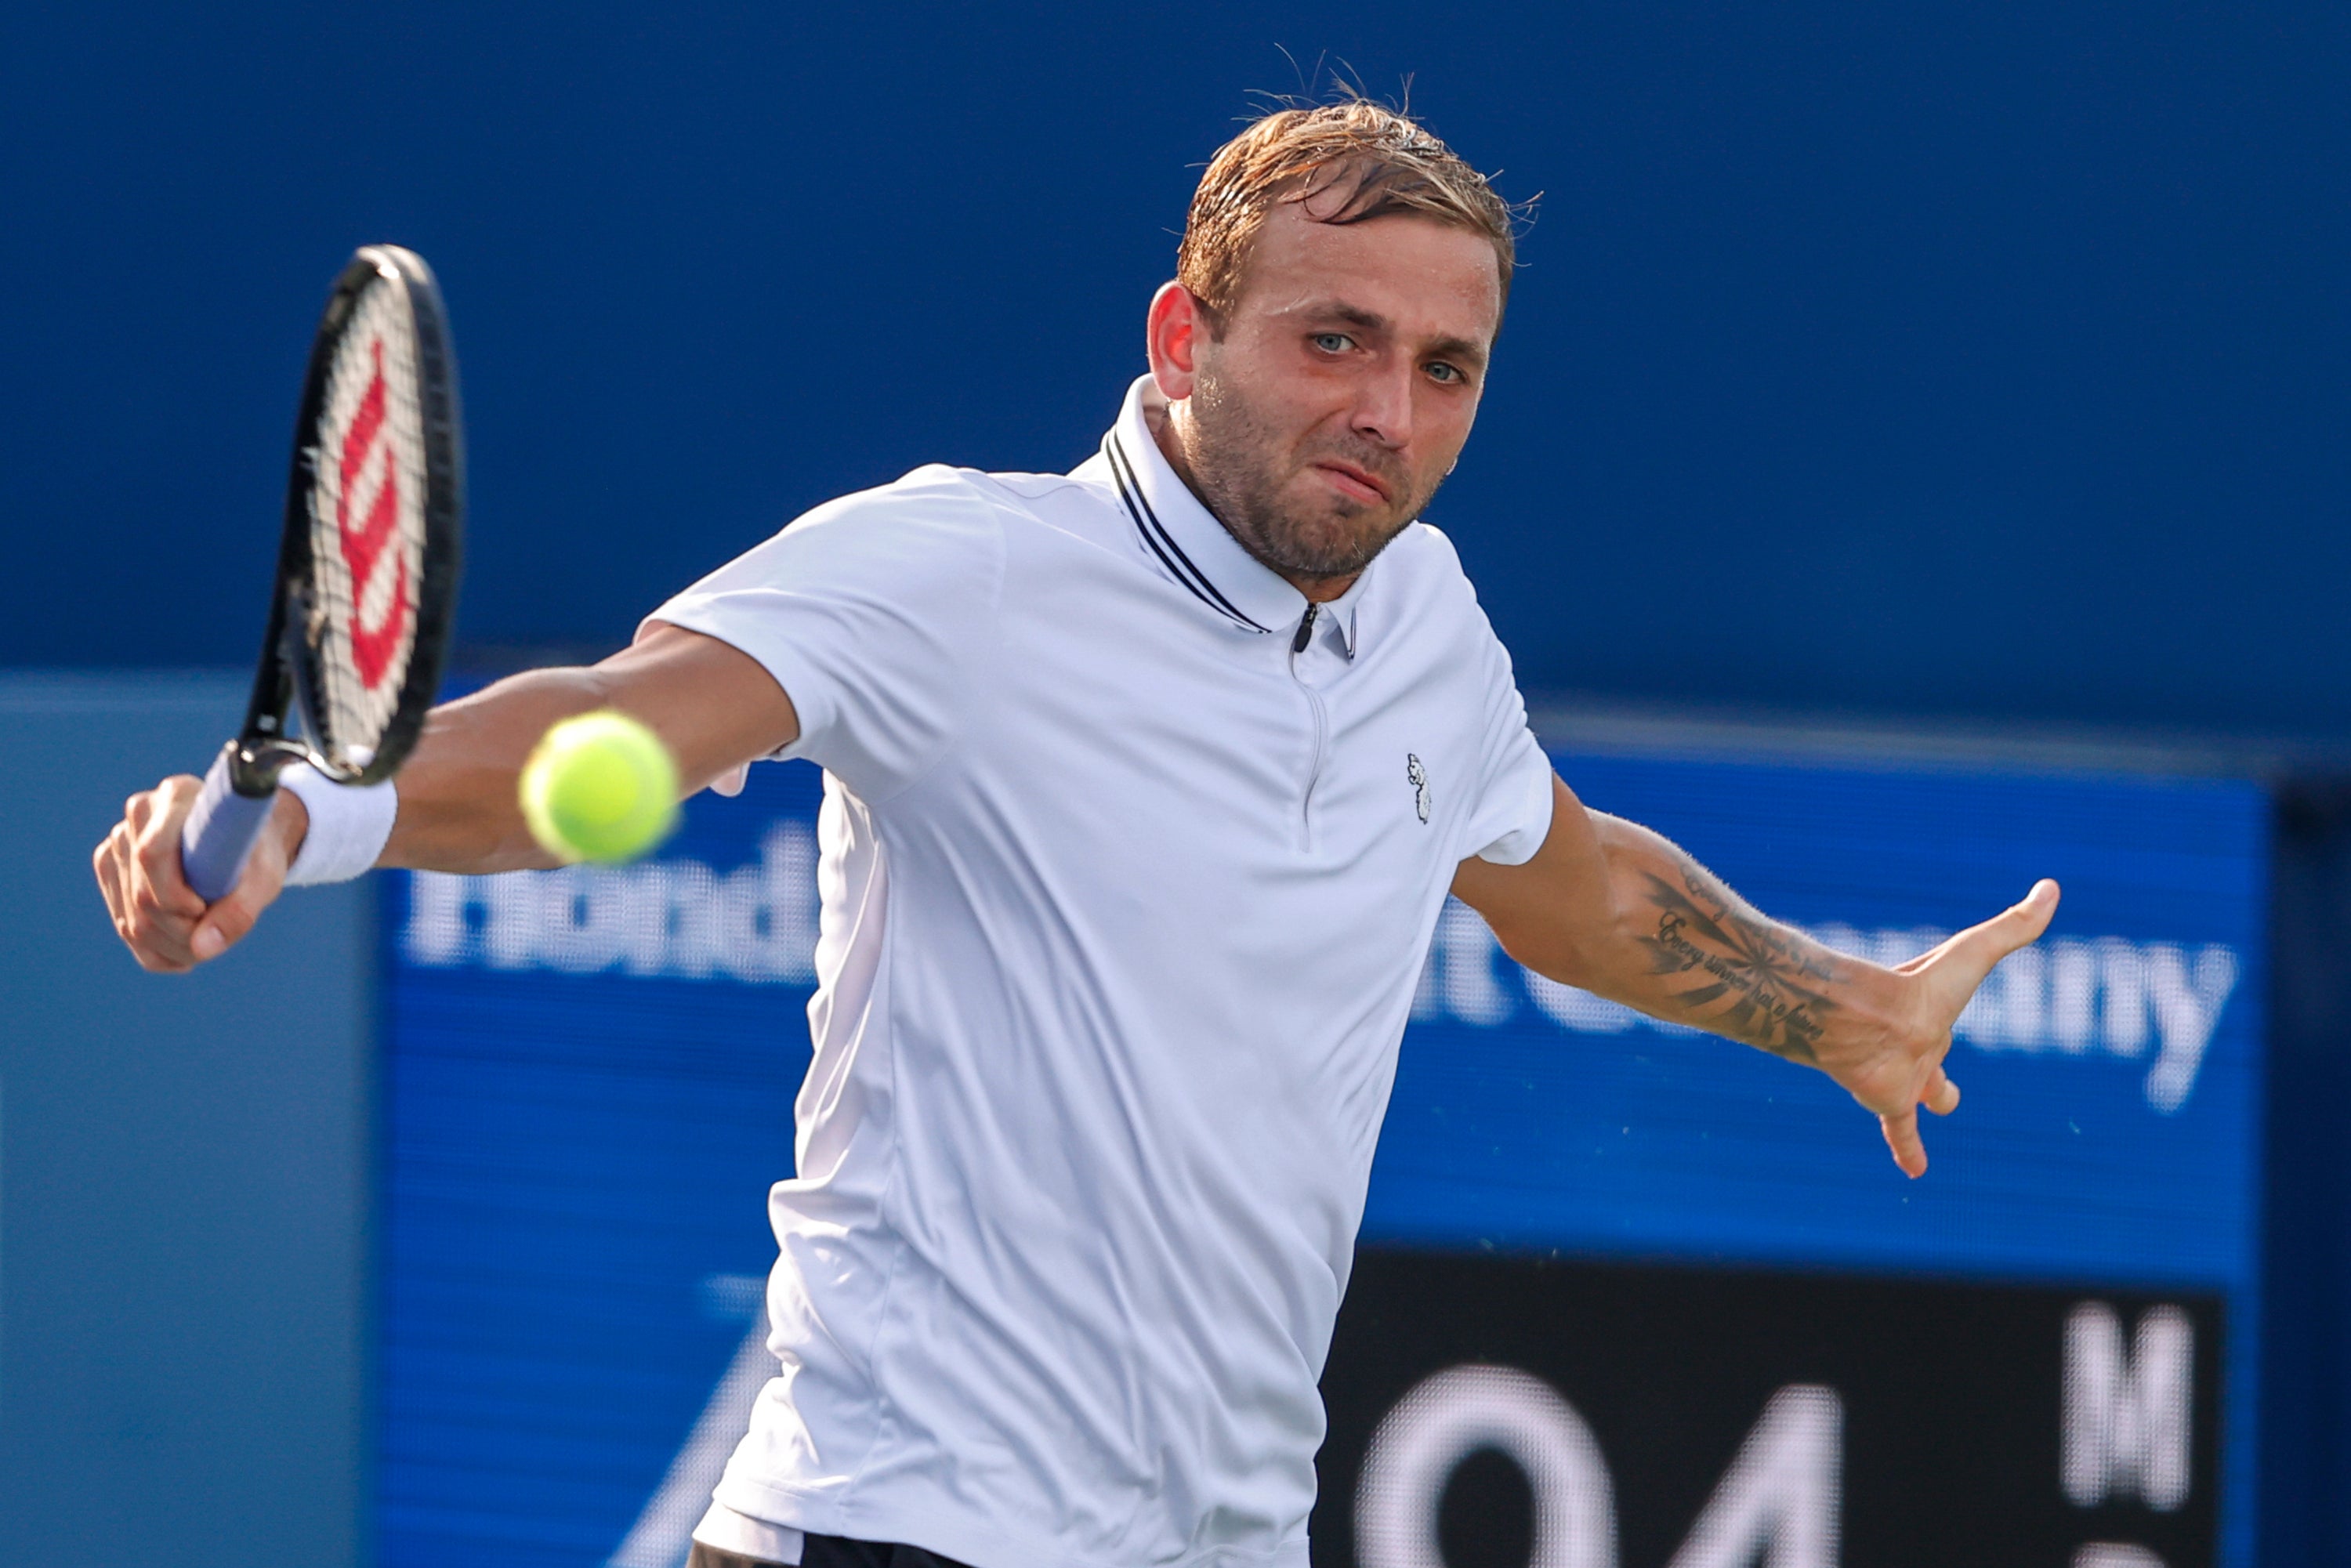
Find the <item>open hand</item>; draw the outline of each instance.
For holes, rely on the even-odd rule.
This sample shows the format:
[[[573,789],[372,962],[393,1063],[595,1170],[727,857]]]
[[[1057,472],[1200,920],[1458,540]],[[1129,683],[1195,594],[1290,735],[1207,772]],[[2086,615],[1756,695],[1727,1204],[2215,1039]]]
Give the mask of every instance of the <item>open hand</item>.
[[[2037,882],[2023,901],[1893,969],[1903,982],[1888,1012],[1889,1023],[1876,1037],[1836,1050],[1823,1046],[1818,1064],[1878,1117],[1896,1163],[1912,1178],[1923,1175],[1928,1164],[1917,1125],[1918,1106],[1945,1116],[1959,1105],[1959,1092],[1942,1069],[1956,1021],[1989,973],[2002,958],[2041,937],[2059,904],[2059,889],[2053,880]]]

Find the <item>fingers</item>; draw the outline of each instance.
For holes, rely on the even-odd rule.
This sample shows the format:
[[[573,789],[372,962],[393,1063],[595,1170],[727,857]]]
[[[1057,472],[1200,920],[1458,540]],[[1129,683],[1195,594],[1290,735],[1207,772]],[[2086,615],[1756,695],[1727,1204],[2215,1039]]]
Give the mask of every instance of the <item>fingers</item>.
[[[2048,927],[2059,902],[2059,885],[2052,879],[2038,880],[2023,900],[1989,920],[1958,935],[1940,950],[1955,956],[1963,955],[1985,973],[2010,954],[2037,940]]]
[[[206,910],[191,938],[191,950],[199,962],[214,957],[246,937],[262,914],[282,893],[290,862],[308,824],[308,812],[298,797],[282,789],[277,796],[270,824],[256,840],[234,889]]]
[[[121,888],[117,835],[122,831],[119,827],[100,842],[93,855],[93,868],[111,920],[119,937],[128,945],[131,940],[131,930],[127,913],[127,902]]]
[[[280,792],[270,826],[256,841],[234,890],[209,907],[186,882],[181,858],[181,840],[186,821],[203,786],[192,776],[178,776],[128,799],[123,815],[92,853],[93,871],[118,935],[141,967],[152,972],[181,973],[217,956],[244,937],[283,887],[291,844],[298,844],[308,816],[298,798]]]
[[[203,914],[204,902],[185,882],[180,853],[182,831],[201,785],[194,778],[181,775],[131,799],[126,805],[126,822],[133,829],[133,865],[140,889],[162,913],[192,921]]]
[[[1865,1105],[1878,1112],[1886,1144],[1897,1166],[1913,1179],[1924,1176],[1928,1164],[1917,1125],[1918,1105],[1939,1116],[1953,1113],[1960,1103],[1960,1092],[1940,1065],[1957,1018],[1992,967],[2007,956],[2038,939],[2046,931],[2058,904],[2059,889],[2053,880],[2043,879],[2015,905],[1896,968],[1917,987],[1918,1015],[1911,1017],[1907,1046],[1891,1053],[1909,1065],[1874,1077],[1844,1081]],[[1898,1083],[1905,1078],[1919,1086],[1898,1111],[1888,1111],[1876,1092],[1891,1088],[1888,1078]],[[1925,1068],[1923,1082],[1908,1074]]]
[[[2056,909],[2059,894],[2055,882],[2046,879],[2037,882],[2025,899],[1999,915],[1956,935],[1933,950],[1896,967],[1898,971],[1920,981],[1921,1031],[1928,1036],[1945,1035],[1991,969],[2009,955],[2038,939],[2046,930]]]
[[[1917,1112],[1913,1109],[1899,1113],[1881,1116],[1881,1126],[1887,1145],[1896,1165],[1912,1179],[1923,1176],[1928,1167],[1928,1158],[1917,1128]]]
[[[2033,940],[2045,931],[2060,902],[2063,891],[2053,878],[2038,879],[2024,899],[2008,913],[2030,923],[2032,931],[2016,945],[2021,946]]]
[[[1917,1105],[1879,1115],[1882,1131],[1896,1163],[1907,1176],[1915,1179],[1924,1175],[1929,1165],[1918,1129]],[[1939,1066],[1934,1067],[1917,1100],[1937,1115],[1948,1115],[1957,1109],[1960,1099],[1959,1091]]]
[[[243,938],[281,891],[286,864],[281,855],[268,852],[258,843],[232,892],[205,910],[188,941],[194,960],[200,962],[214,957]]]
[[[193,961],[184,946],[189,923],[161,909],[153,893],[140,876],[134,838],[127,823],[118,824],[93,855],[94,870],[114,928],[141,967],[153,972],[181,972]]]
[[[204,901],[187,885],[180,867],[178,837],[201,784],[193,777],[180,776],[128,799],[123,816],[93,853],[93,868],[119,936],[143,967],[155,972],[183,972],[199,960],[190,943],[205,911]]]
[[[189,949],[194,961],[203,962],[217,956],[249,929],[252,923],[250,916],[240,922],[223,915],[206,920],[198,926],[189,939]]]

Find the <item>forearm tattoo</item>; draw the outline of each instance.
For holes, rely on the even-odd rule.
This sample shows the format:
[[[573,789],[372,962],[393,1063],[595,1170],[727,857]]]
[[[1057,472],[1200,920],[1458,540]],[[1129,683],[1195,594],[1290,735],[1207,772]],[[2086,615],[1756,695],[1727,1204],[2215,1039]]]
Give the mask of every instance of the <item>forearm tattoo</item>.
[[[1681,886],[1645,871],[1649,901],[1658,912],[1653,934],[1640,937],[1651,955],[1654,976],[1690,975],[1700,983],[1669,994],[1682,1009],[1698,1009],[1728,997],[1729,1006],[1703,1019],[1705,1026],[1792,1060],[1817,1065],[1816,1048],[1835,1003],[1820,988],[1839,979],[1822,951],[1746,909],[1723,884],[1692,862],[1679,867]]]

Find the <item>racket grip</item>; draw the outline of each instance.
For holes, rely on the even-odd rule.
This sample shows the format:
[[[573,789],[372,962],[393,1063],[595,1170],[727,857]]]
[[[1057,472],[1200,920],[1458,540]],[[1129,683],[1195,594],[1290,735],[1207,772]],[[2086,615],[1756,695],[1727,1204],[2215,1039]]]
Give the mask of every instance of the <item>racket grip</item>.
[[[273,812],[277,789],[258,798],[240,794],[232,785],[230,761],[235,744],[233,740],[214,759],[183,828],[181,850],[183,874],[192,888],[209,904],[234,890],[253,847]]]

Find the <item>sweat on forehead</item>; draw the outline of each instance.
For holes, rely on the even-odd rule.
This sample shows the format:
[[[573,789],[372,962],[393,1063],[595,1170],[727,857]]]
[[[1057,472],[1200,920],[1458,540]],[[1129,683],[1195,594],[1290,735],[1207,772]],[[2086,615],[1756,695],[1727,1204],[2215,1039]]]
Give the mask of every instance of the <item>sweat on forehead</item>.
[[[1177,281],[1213,312],[1228,310],[1238,296],[1249,253],[1268,216],[1277,206],[1290,204],[1316,222],[1350,225],[1390,214],[1411,214],[1480,235],[1494,247],[1502,298],[1506,303],[1515,260],[1514,213],[1484,178],[1408,115],[1367,100],[1355,99],[1314,108],[1280,110],[1259,119],[1214,155],[1193,198],[1177,257]]]

